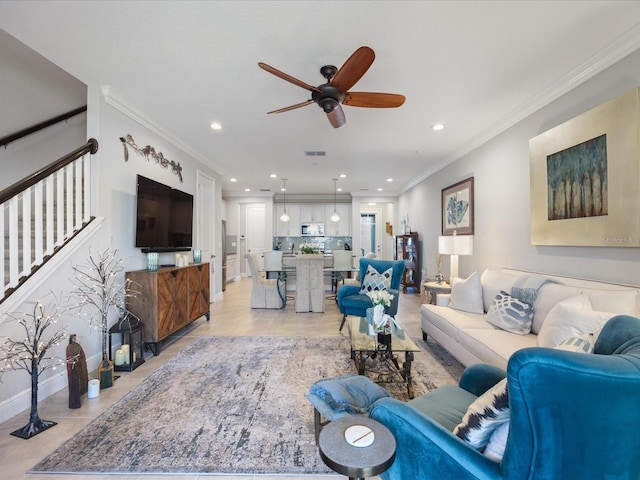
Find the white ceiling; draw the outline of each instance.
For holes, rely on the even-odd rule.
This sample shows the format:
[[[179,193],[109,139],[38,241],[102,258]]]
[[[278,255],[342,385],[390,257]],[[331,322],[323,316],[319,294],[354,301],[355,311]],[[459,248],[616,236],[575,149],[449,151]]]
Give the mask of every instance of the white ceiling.
[[[287,194],[332,194],[334,177],[347,174],[337,185],[357,196],[396,195],[640,47],[640,2],[634,1],[96,1],[0,1],[0,27],[88,85],[108,86],[130,105],[207,162],[223,176],[224,195],[279,191],[282,177],[288,178]],[[313,86],[325,83],[318,70],[327,63],[339,66],[362,44],[374,49],[377,60],[352,90],[405,94],[407,102],[398,109],[368,109],[345,106],[346,126],[333,129],[321,109],[315,104],[281,114],[265,115],[269,111],[310,99],[309,92],[262,71],[257,65],[260,60]],[[438,121],[447,125],[444,131],[434,132],[429,128]],[[304,151],[326,151],[325,157],[307,157]],[[216,133],[208,127],[215,120],[224,127]]]

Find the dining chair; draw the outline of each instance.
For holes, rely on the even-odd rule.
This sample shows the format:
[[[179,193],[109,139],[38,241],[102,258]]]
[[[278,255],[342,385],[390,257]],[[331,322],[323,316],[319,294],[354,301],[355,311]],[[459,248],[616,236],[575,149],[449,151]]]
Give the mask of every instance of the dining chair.
[[[337,293],[338,288],[338,284],[340,281],[344,285],[344,273],[351,275],[353,268],[353,252],[350,250],[333,250],[333,262],[332,287],[333,291]]]
[[[282,297],[278,289],[278,279],[269,279],[263,278],[257,267],[260,263],[260,259],[258,255],[254,254],[246,254],[245,257],[247,261],[252,279],[251,308],[276,309],[282,308],[284,304]]]

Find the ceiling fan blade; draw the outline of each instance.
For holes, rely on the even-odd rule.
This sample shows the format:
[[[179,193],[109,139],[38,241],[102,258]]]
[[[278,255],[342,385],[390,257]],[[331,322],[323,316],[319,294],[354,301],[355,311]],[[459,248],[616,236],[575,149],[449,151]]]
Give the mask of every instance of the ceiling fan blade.
[[[296,104],[276,110],[268,112],[266,113],[269,114],[276,113],[280,113],[292,110],[303,107],[310,104],[315,102],[311,99],[307,100],[307,101]]]
[[[347,92],[346,96],[342,103],[349,106],[375,108],[393,108],[401,106],[405,101],[405,96],[403,95],[386,93],[364,92]]]
[[[313,92],[314,91],[322,93],[317,87],[312,86],[308,84],[269,65],[261,62],[258,63],[260,68],[280,78],[305,89]]]
[[[331,85],[337,88],[340,92],[345,93],[364,75],[375,59],[375,53],[370,47],[362,46],[355,51],[346,61],[331,80]]]
[[[326,114],[329,120],[329,121],[334,128],[338,128],[342,126],[346,123],[346,118],[343,110],[340,105],[337,105],[332,112]]]

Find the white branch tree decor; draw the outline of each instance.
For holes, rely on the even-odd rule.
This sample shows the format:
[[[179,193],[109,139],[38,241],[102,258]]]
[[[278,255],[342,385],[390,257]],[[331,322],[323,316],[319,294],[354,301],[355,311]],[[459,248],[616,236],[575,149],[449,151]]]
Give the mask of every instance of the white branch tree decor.
[[[134,297],[139,293],[129,289],[132,282],[124,277],[124,268],[122,259],[117,258],[118,249],[108,249],[98,254],[90,254],[87,264],[73,267],[74,272],[74,290],[71,295],[79,299],[79,304],[75,306],[80,309],[88,307],[94,311],[90,319],[90,325],[100,330],[102,337],[102,351],[103,359],[108,359],[108,351],[107,347],[109,326],[108,324],[110,312],[114,309],[121,315],[126,310],[125,305],[127,297]]]
[[[61,343],[67,335],[64,328],[59,329],[48,336],[52,329],[63,312],[59,301],[46,306],[37,300],[32,312],[28,313],[13,313],[9,314],[10,319],[17,321],[24,331],[25,339],[15,340],[6,336],[0,347],[0,381],[5,372],[17,370],[24,370],[30,374],[31,380],[31,407],[29,423],[10,434],[26,439],[30,438],[55,425],[56,422],[40,419],[38,412],[38,381],[41,374],[45,371],[66,364],[68,360],[58,357],[51,356],[47,353],[52,347]],[[70,359],[72,363],[76,359]]]

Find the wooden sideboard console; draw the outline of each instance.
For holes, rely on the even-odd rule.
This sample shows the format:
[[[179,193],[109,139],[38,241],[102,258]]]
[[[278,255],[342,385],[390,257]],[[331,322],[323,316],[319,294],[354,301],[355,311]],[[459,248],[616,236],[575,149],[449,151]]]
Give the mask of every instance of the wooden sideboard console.
[[[154,355],[158,355],[160,342],[178,330],[204,315],[208,321],[210,317],[209,308],[210,291],[209,280],[209,263],[201,263],[182,267],[164,267],[155,272],[144,270],[127,272],[125,276],[133,282],[132,289],[141,292],[136,298],[127,298],[127,309],[140,318],[144,327],[145,342],[151,349]]]

